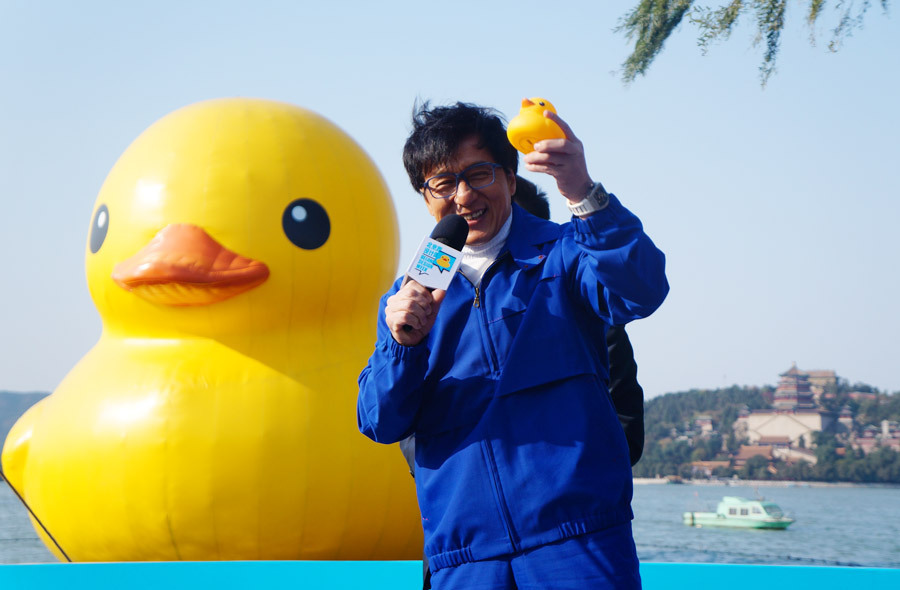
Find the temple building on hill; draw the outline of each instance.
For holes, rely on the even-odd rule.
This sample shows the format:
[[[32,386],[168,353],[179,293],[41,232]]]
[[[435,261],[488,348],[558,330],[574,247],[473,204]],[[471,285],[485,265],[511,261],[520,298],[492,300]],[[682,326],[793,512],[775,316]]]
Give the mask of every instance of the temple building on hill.
[[[830,388],[832,392],[830,395],[834,395],[833,391],[837,384],[837,376],[834,370],[811,370],[805,372],[808,378],[813,397],[817,400]]]
[[[703,414],[696,417],[694,421],[694,424],[697,429],[699,429],[701,435],[707,435],[715,433],[712,417],[707,414]]]
[[[852,440],[853,446],[862,449],[867,454],[875,450],[883,448],[890,448],[896,451],[900,452],[900,423],[894,421],[882,420],[880,428],[874,425],[868,425],[863,428],[858,436],[854,436]]]
[[[836,415],[816,406],[808,372],[800,371],[794,363],[791,368],[781,374],[779,383],[774,394],[773,409],[749,411],[746,407],[742,408],[734,425],[736,436],[747,438],[750,445],[796,448],[811,448],[813,444],[812,433],[818,431],[833,431],[838,423]]]
[[[842,440],[848,440],[854,433],[854,423],[853,414],[850,407],[845,404],[841,409],[838,420],[838,424],[835,431]]]
[[[773,405],[775,409],[814,408],[815,404],[808,373],[799,370],[795,362],[790,369],[780,375],[780,380],[775,392]]]
[[[841,446],[835,450],[840,455],[851,449],[861,449],[865,454],[887,448],[900,452],[900,422],[884,420],[879,424],[858,424],[849,405],[844,405],[838,413],[825,410],[819,404],[823,398],[835,398],[838,378],[833,370],[803,371],[794,364],[781,375],[777,387],[769,399],[772,408],[752,411],[746,406],[741,407],[733,426],[734,433],[743,443],[733,461],[735,467],[742,467],[751,456],[761,455],[768,460],[772,470],[776,459],[789,463],[800,461],[816,464],[816,456],[811,450],[814,446],[813,433],[821,431],[833,433]],[[854,400],[878,400],[880,395],[876,392],[851,392],[846,396]],[[702,430],[709,416],[698,416],[694,423]],[[701,465],[694,465],[699,472],[712,471]]]
[[[787,403],[792,403],[791,398],[795,393],[801,397],[796,403],[805,404],[818,404],[823,397],[828,398],[835,398],[835,390],[838,380],[835,370],[812,370],[804,371],[797,368],[796,363],[793,363],[791,368],[780,376],[779,386],[774,395],[773,404],[779,399],[779,390],[781,390],[781,396],[787,399]]]

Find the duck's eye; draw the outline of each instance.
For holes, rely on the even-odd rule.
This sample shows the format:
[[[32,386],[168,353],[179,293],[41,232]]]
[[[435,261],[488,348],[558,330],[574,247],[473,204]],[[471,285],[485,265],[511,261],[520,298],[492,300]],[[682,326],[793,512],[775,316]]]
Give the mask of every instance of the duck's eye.
[[[292,243],[301,248],[309,250],[318,248],[326,242],[330,234],[330,222],[327,212],[318,202],[310,199],[297,199],[289,204],[284,211],[282,220],[283,230]]]
[[[102,246],[107,235],[109,224],[109,213],[106,205],[102,204],[97,210],[92,221],[90,235],[90,249],[92,253],[96,254]]]
[[[545,106],[546,103],[541,101],[542,102],[537,103],[541,106]]]

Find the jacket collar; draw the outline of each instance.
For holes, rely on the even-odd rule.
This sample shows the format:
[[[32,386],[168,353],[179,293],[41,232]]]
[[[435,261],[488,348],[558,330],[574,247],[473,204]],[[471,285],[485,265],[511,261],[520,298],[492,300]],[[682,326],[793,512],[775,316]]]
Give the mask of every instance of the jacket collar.
[[[519,267],[526,268],[539,264],[546,258],[541,245],[557,240],[562,232],[561,226],[551,221],[542,219],[528,213],[517,205],[513,203],[511,230],[504,249],[509,251],[513,259]]]

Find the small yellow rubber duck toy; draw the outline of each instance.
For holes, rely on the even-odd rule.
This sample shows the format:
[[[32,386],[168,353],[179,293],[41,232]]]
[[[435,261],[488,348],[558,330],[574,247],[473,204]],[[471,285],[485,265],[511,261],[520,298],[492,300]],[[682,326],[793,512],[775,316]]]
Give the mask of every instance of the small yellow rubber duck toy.
[[[520,113],[510,121],[507,127],[507,135],[510,142],[517,150],[524,154],[528,154],[534,150],[534,144],[544,139],[565,139],[565,134],[558,124],[543,115],[545,110],[556,113],[555,107],[548,100],[538,97],[522,99]]]
[[[85,251],[88,287],[103,322],[102,337],[51,395],[29,410],[11,430],[2,451],[3,470],[60,548],[35,526],[49,548],[61,559],[92,561],[419,559],[423,534],[414,489],[398,448],[375,445],[358,432],[356,421],[357,376],[370,353],[378,300],[395,276],[398,254],[396,217],[386,185],[370,158],[349,136],[321,116],[293,105],[258,99],[222,99],[192,104],[161,119],[139,136],[114,165],[97,197]],[[379,254],[358,265],[360,254],[374,251]]]

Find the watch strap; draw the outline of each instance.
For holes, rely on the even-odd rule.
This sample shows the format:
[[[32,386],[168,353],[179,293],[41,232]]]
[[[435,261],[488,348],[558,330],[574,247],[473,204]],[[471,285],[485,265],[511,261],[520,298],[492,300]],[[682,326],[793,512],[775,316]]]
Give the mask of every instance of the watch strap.
[[[575,203],[567,201],[567,208],[575,215],[581,217],[603,209],[609,204],[609,196],[600,182],[595,182],[592,186],[587,196],[579,202]]]

